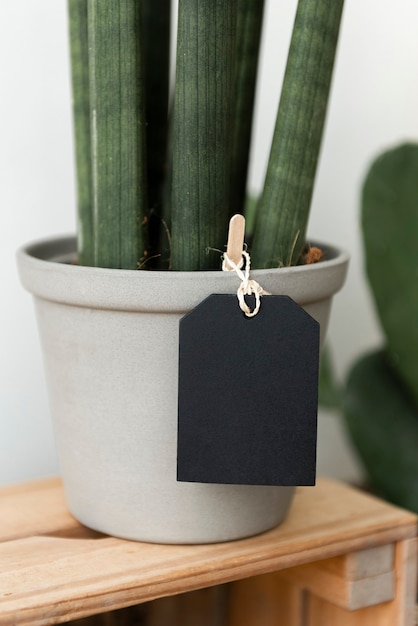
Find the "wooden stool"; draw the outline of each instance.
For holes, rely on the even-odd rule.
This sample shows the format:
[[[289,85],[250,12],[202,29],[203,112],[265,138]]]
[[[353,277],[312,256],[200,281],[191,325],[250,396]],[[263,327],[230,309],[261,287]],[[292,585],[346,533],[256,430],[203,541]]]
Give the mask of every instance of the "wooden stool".
[[[0,489],[0,624],[21,626],[53,624],[233,581],[228,588],[228,605],[225,623],[229,626],[413,626],[416,585],[416,551],[417,519],[414,515],[340,483],[322,478],[315,488],[299,488],[288,519],[279,527],[256,537],[223,544],[187,546],[148,544],[127,541],[99,534],[80,525],[67,511],[60,481],[53,479]]]

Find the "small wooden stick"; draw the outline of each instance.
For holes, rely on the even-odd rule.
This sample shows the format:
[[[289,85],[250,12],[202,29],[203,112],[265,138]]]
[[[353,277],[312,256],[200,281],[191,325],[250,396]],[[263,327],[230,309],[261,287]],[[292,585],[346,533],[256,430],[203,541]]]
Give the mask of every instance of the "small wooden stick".
[[[242,253],[244,246],[245,220],[244,216],[240,214],[236,214],[230,219],[229,226],[227,247],[227,251],[226,253],[228,258],[240,268],[242,264]],[[226,259],[226,269],[232,270],[234,268],[229,265]]]

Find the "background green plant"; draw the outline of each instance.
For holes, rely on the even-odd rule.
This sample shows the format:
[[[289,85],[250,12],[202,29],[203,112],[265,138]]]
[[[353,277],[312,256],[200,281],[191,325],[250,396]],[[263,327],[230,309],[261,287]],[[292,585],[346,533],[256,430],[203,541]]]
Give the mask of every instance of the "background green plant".
[[[224,249],[230,215],[244,212],[249,151],[258,60],[264,5],[263,0],[178,0],[178,20],[175,95],[170,113],[168,105],[171,0],[69,0],[79,219],[79,259],[81,264],[132,269],[155,267],[188,270],[219,268],[219,253],[207,253],[207,249]],[[279,266],[298,263],[303,250],[313,187],[325,117],[342,9],[344,0],[299,0],[265,184],[256,212],[254,239],[252,247],[253,267]]]
[[[362,192],[361,218],[367,274],[379,319],[385,336],[385,346],[362,356],[352,367],[344,386],[338,388],[328,358],[325,362],[322,373],[323,400],[327,404],[341,407],[350,436],[365,468],[372,488],[388,500],[418,512],[418,175],[418,144],[406,143],[386,151],[373,162],[365,179]]]

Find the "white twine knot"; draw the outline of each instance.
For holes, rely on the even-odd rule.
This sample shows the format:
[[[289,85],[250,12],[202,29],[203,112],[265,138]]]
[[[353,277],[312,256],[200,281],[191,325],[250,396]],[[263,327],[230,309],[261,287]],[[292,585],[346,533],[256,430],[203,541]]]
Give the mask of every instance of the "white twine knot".
[[[250,256],[248,252],[243,249],[242,254],[245,260],[245,264],[244,271],[241,270],[243,263],[242,258],[239,265],[238,265],[231,260],[225,252],[223,256],[222,271],[235,271],[241,280],[241,283],[237,290],[237,295],[240,307],[247,317],[254,317],[259,311],[261,304],[261,295],[271,295],[261,287],[257,281],[249,278],[250,270]],[[255,306],[253,310],[248,306],[244,296],[254,294],[255,298]]]

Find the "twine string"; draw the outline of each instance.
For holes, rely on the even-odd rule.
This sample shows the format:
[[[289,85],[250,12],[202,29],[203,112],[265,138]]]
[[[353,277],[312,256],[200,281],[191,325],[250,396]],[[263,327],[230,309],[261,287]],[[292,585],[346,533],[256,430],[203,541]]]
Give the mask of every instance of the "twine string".
[[[258,314],[261,304],[261,295],[271,295],[261,287],[258,282],[249,278],[251,261],[249,253],[243,249],[242,254],[245,261],[244,272],[242,268],[242,261],[238,265],[234,263],[225,252],[223,256],[222,271],[235,271],[241,281],[241,283],[237,290],[237,296],[239,303],[241,309],[247,317],[253,317]],[[254,309],[249,308],[244,296],[252,294],[255,296],[255,305]]]

